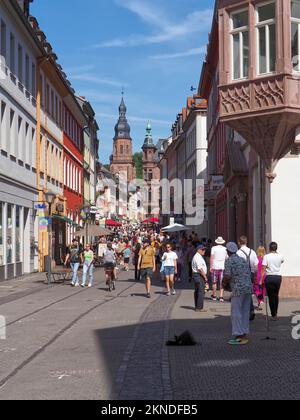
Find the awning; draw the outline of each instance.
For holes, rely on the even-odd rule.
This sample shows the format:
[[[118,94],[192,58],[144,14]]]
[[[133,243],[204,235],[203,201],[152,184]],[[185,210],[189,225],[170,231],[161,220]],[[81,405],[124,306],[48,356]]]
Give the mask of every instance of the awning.
[[[70,219],[69,218],[57,215],[53,215],[52,218],[63,222],[68,224],[77,228],[78,227],[82,227]]]

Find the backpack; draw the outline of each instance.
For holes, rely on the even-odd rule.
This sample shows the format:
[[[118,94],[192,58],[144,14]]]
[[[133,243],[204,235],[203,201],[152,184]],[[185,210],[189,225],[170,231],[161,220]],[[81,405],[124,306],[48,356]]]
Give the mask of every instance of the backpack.
[[[116,259],[114,251],[110,250],[107,250],[104,257],[104,261],[105,265],[114,265],[116,263]]]

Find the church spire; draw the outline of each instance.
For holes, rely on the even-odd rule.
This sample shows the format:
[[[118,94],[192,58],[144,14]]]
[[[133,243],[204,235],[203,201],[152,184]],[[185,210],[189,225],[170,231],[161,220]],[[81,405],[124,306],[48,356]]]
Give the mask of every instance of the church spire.
[[[143,148],[143,149],[152,148],[152,149],[156,149],[156,147],[153,142],[152,129],[151,123],[149,121],[146,128],[146,134],[144,143]]]
[[[118,122],[115,127],[115,135],[114,140],[123,139],[129,139],[131,140],[130,132],[131,130],[126,118],[127,108],[125,104],[124,98],[122,95],[122,99],[119,108],[119,118]]]

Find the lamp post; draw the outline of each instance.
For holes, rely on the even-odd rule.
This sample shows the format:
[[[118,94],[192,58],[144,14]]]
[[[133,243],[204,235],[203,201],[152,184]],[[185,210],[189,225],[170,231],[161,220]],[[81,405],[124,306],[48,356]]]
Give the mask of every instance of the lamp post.
[[[88,241],[88,226],[90,218],[91,207],[90,204],[86,204],[83,209],[83,210],[85,214],[85,218],[86,234],[86,241],[85,245],[87,245]]]
[[[48,258],[47,271],[48,285],[52,284],[51,283],[52,267],[52,222],[51,220],[48,224]],[[49,220],[51,217],[51,206],[56,195],[55,193],[51,191],[47,191],[45,194],[45,200],[48,205],[49,210]]]

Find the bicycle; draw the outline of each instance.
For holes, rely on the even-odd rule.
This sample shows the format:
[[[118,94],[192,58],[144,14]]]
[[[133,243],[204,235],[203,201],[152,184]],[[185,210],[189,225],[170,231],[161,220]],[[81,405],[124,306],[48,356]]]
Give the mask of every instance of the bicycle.
[[[105,269],[106,280],[106,284],[108,287],[108,291],[111,292],[116,290],[115,283],[115,267],[113,266],[106,266]]]

